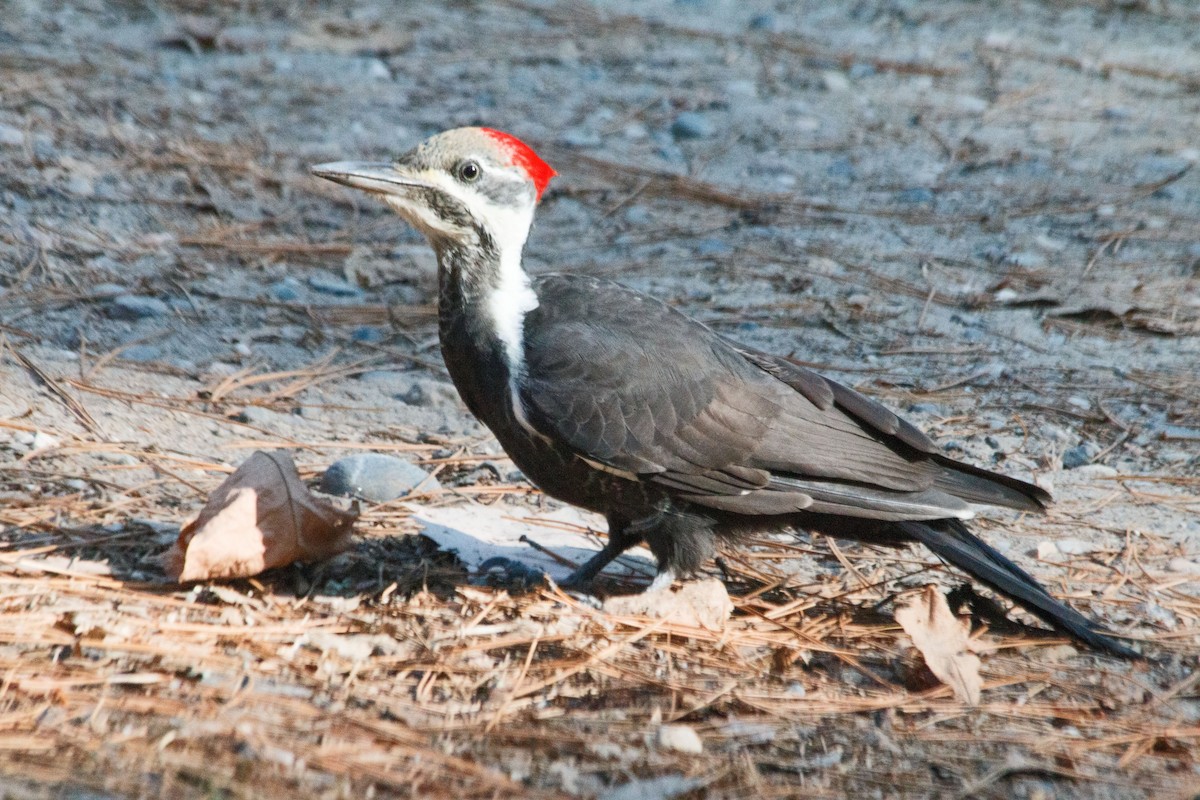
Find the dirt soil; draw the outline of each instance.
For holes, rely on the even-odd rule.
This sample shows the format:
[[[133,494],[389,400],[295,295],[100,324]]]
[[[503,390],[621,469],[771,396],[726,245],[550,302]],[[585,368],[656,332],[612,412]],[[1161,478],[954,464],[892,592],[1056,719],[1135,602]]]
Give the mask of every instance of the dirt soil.
[[[1200,10],[1183,0],[908,1],[643,0],[639,2],[296,3],[8,0],[0,5],[0,798],[716,797],[1179,798],[1200,794]],[[424,536],[404,503],[364,504],[353,549],[330,561],[195,587],[168,584],[156,560],[213,488],[255,449],[287,449],[311,483],[337,458],[366,451],[405,456],[437,475],[441,488],[406,501],[549,511],[450,391],[436,346],[434,264],[425,244],[376,200],[310,177],[311,163],[386,158],[447,127],[481,123],[515,132],[558,169],[526,251],[530,267],[608,275],[660,297],[740,341],[806,361],[903,412],[959,458],[1043,483],[1058,501],[1045,517],[989,516],[977,529],[1070,602],[1136,642],[1146,661],[1105,659],[970,603],[984,649],[982,703],[969,708],[933,680],[891,616],[895,593],[932,582],[955,588],[963,582],[928,556],[783,535],[721,558],[736,611],[722,630],[602,611],[546,586],[507,591],[483,585]]]

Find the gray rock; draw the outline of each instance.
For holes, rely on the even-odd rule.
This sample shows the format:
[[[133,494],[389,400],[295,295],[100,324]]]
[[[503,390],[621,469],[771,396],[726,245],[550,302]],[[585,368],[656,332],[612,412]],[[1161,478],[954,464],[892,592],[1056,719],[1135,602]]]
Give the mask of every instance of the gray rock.
[[[292,415],[282,414],[267,408],[256,406],[246,406],[238,416],[239,421],[253,425],[272,429],[280,426],[289,424],[295,421]]]
[[[307,283],[311,288],[318,292],[339,297],[360,297],[363,293],[358,287],[351,284],[345,280],[328,274],[315,274],[308,278]]]
[[[602,143],[602,138],[598,132],[582,127],[574,127],[564,132],[560,138],[562,143],[570,147],[580,148],[599,147]]]
[[[323,475],[320,486],[321,491],[336,495],[360,498],[371,502],[382,503],[404,496],[419,486],[421,491],[440,489],[440,483],[421,468],[403,459],[381,454],[367,453],[344,458],[331,465]]]
[[[133,345],[121,351],[120,358],[127,361],[142,362],[147,362],[159,360],[162,355],[162,349],[153,345]]]
[[[914,187],[902,191],[896,196],[899,202],[912,204],[925,203],[932,203],[934,200],[934,194],[930,189],[923,187]]]
[[[600,795],[601,800],[668,800],[690,792],[705,784],[703,778],[687,777],[676,773],[647,779],[635,779],[620,785]]]
[[[25,136],[24,131],[15,127],[7,125],[0,125],[0,145],[11,146],[23,146],[25,141]]]
[[[167,303],[157,298],[149,296],[124,294],[113,298],[110,304],[110,312],[113,317],[131,320],[163,316],[169,313],[170,308]]]
[[[301,299],[304,291],[301,283],[293,277],[287,277],[268,286],[268,292],[271,297],[277,301],[282,302],[293,302]]]
[[[1062,462],[1064,469],[1074,469],[1088,464],[1100,451],[1100,447],[1095,442],[1085,442],[1065,451],[1062,457]]]
[[[690,140],[708,138],[715,132],[715,127],[709,119],[697,112],[683,112],[676,117],[670,129],[672,136],[677,140]]]

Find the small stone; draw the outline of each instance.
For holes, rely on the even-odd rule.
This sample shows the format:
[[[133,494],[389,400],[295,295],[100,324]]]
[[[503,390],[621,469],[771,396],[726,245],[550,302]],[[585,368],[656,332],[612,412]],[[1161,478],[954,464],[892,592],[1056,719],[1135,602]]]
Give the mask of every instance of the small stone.
[[[1089,463],[1075,469],[1074,473],[1077,477],[1087,479],[1110,478],[1115,477],[1118,473],[1117,469],[1108,465],[1095,463]]]
[[[1045,257],[1041,254],[1033,251],[1014,251],[1007,256],[1007,262],[1015,266],[1028,269],[1036,269],[1045,265],[1046,261]]]
[[[934,193],[930,189],[923,187],[913,187],[902,191],[898,193],[897,198],[899,202],[911,204],[928,203],[932,203],[935,198]]]
[[[695,241],[695,250],[697,255],[704,256],[717,256],[726,255],[731,252],[731,248],[728,243],[723,240],[714,238],[706,238]]]
[[[1168,562],[1167,569],[1173,572],[1191,575],[1200,575],[1200,563],[1181,557],[1174,557]]]
[[[643,205],[634,205],[625,210],[624,216],[625,220],[631,224],[640,226],[649,224],[652,220],[652,216],[649,210]]]
[[[1067,403],[1072,406],[1081,410],[1086,411],[1091,409],[1092,405],[1091,401],[1084,397],[1077,395],[1067,398]]]
[[[849,77],[856,80],[873,76],[878,72],[873,64],[864,62],[855,62],[848,70]]]
[[[378,343],[383,341],[386,337],[385,332],[378,327],[362,325],[357,327],[352,331],[351,335],[352,341],[367,343]]]
[[[839,71],[830,70],[822,73],[821,77],[822,83],[826,90],[830,92],[844,92],[849,90],[851,86],[851,81],[845,74]]]
[[[662,748],[690,754],[698,755],[703,753],[703,744],[699,736],[693,728],[687,725],[677,724],[669,724],[660,726],[657,736],[658,745]]]
[[[678,774],[670,774],[646,779],[636,778],[604,792],[598,796],[598,800],[668,800],[685,795],[705,785],[706,779],[699,777],[688,777]]]
[[[294,421],[291,415],[285,415],[267,408],[256,406],[247,406],[236,416],[238,420],[245,423],[271,429],[288,424]]]
[[[564,132],[560,138],[562,143],[570,147],[579,148],[588,148],[600,146],[603,142],[602,138],[598,132],[588,129],[580,127],[574,127]]]
[[[169,313],[169,307],[167,303],[157,298],[148,296],[124,294],[113,298],[110,304],[110,312],[113,317],[131,320],[163,316]]]
[[[60,442],[56,437],[39,430],[34,432],[30,444],[33,450],[40,450],[60,446]]]
[[[113,297],[125,294],[126,288],[116,283],[110,283],[106,282],[95,285],[91,290],[92,296],[98,298]]]
[[[336,462],[327,469],[321,480],[320,490],[329,494],[361,498],[370,502],[383,503],[403,496],[414,490],[431,491],[440,488],[439,482],[418,466],[402,459],[381,454],[369,453],[347,457]]]
[[[773,15],[765,13],[755,14],[750,20],[748,27],[750,30],[759,31],[778,32],[780,28],[777,18]]]
[[[677,140],[690,140],[708,138],[716,131],[713,124],[707,117],[695,112],[683,112],[676,117],[670,128],[672,136]]]
[[[392,79],[392,74],[386,63],[376,58],[369,61],[367,67],[367,77],[376,80],[382,80],[386,81]]]
[[[942,408],[939,404],[926,402],[911,404],[908,408],[908,412],[916,414],[942,414]]]
[[[1036,653],[1039,660],[1044,663],[1062,663],[1078,656],[1079,652],[1075,647],[1069,644],[1063,644],[1039,649]]]
[[[303,286],[299,281],[291,277],[287,277],[268,286],[268,294],[275,300],[281,302],[294,302],[301,299],[303,292]]]
[[[988,109],[989,105],[985,99],[971,95],[961,95],[956,97],[954,102],[958,109],[965,112],[977,114],[982,113]]]
[[[308,286],[318,292],[340,297],[359,297],[363,294],[359,288],[340,278],[325,274],[314,274],[307,279]]]
[[[152,362],[160,359],[162,355],[162,349],[153,345],[133,345],[122,350],[119,355],[120,358],[127,361],[140,362]]]
[[[1062,462],[1064,469],[1075,469],[1089,463],[1100,451],[1099,446],[1093,442],[1085,442],[1065,451],[1062,457]]]
[[[25,141],[25,135],[23,131],[15,127],[7,125],[0,124],[0,145],[9,146],[23,146]]]

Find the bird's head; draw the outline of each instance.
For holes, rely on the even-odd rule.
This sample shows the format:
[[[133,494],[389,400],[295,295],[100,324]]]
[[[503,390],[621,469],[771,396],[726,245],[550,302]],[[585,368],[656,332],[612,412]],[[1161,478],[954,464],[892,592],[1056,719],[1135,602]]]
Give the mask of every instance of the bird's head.
[[[335,162],[313,166],[313,175],[379,195],[436,247],[449,245],[474,246],[484,237],[501,250],[514,247],[518,254],[532,223],[534,209],[555,171],[528,146],[511,135],[493,129],[468,127],[450,130],[436,135],[389,163]]]

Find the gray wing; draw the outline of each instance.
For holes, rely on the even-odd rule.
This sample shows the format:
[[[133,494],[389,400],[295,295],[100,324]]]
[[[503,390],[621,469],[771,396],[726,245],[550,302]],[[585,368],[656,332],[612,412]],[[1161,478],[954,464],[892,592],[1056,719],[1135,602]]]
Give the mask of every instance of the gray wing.
[[[532,425],[598,466],[658,485],[700,505],[745,514],[777,514],[807,511],[886,519],[933,519],[970,515],[969,501],[1038,508],[1029,493],[1008,488],[1022,483],[968,467],[965,472],[938,455],[931,440],[875,402],[786,360],[739,347],[660,302],[608,281],[579,276],[549,275],[537,280],[537,291],[546,300],[525,318],[525,370],[520,380],[522,402]]]

